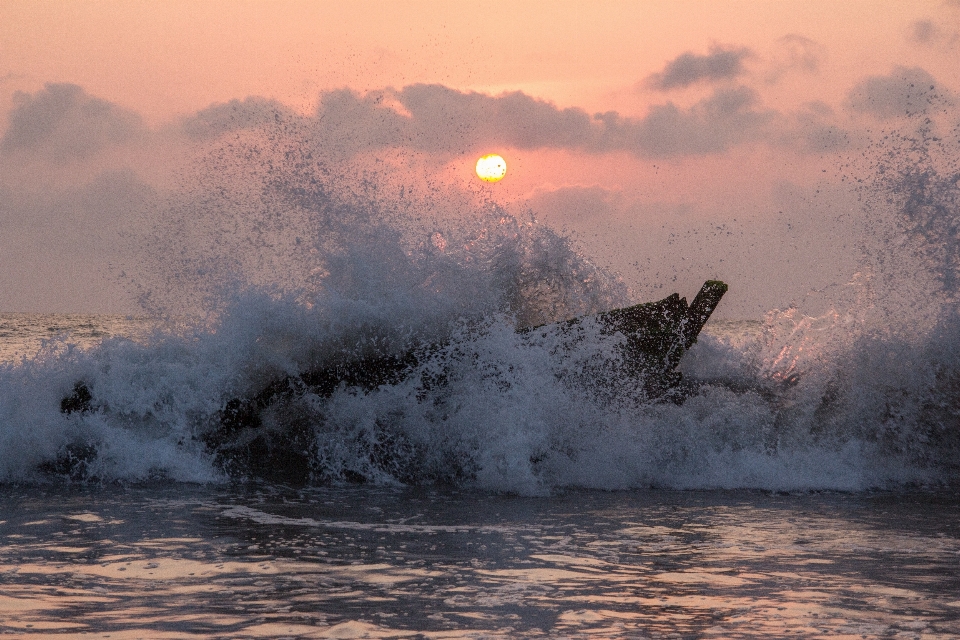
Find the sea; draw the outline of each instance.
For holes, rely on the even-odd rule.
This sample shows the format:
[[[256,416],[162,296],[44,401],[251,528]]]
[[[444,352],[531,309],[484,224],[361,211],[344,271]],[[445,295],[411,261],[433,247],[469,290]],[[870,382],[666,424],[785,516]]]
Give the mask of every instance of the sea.
[[[651,398],[642,380],[624,375],[622,338],[584,322],[572,333],[523,330],[640,302],[619,276],[586,255],[570,237],[486,197],[441,189],[418,191],[368,172],[359,183],[318,164],[303,146],[272,137],[231,143],[198,164],[200,177],[166,198],[125,282],[143,310],[134,316],[0,313],[0,632],[17,637],[152,638],[953,638],[960,637],[960,237],[960,171],[912,153],[886,153],[872,178],[857,182],[873,231],[860,239],[860,269],[812,305],[802,301],[749,320],[712,319],[681,362],[682,394]],[[366,386],[343,383],[320,395],[292,383],[317,368],[412,352],[407,374]],[[240,429],[222,433],[237,407],[253,408]]]

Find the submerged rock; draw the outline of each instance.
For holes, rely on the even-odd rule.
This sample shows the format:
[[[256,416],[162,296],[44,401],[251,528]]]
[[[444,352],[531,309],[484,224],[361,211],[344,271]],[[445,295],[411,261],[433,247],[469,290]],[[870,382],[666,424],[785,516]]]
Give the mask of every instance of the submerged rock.
[[[60,407],[61,412],[65,414],[69,414],[77,412],[84,413],[91,410],[93,397],[89,389],[85,383],[78,381],[74,386],[73,392],[61,400]]]

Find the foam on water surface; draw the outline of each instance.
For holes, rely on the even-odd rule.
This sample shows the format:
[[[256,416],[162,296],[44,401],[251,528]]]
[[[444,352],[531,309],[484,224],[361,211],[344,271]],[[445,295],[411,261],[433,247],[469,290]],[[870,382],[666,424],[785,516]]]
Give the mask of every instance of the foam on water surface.
[[[317,487],[297,490],[267,485],[226,488],[156,484],[133,487],[10,489],[0,495],[0,608],[0,631],[21,637],[86,636],[186,638],[199,636],[328,638],[347,637],[505,638],[656,637],[844,637],[953,638],[960,632],[960,609],[956,598],[957,501],[947,493],[784,494],[744,491],[562,491],[546,499],[437,488]]]

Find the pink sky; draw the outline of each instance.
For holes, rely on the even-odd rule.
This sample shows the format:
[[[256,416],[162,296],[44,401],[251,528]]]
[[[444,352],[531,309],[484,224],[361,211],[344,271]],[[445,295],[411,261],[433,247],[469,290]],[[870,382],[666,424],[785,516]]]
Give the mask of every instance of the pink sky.
[[[771,306],[788,304],[824,283],[843,278],[853,268],[843,242],[823,246],[817,232],[835,238],[851,232],[848,200],[812,197],[847,156],[868,145],[876,132],[900,126],[901,111],[926,98],[908,93],[912,82],[934,82],[941,116],[955,123],[960,92],[960,2],[954,1],[667,2],[515,2],[483,6],[475,2],[5,2],[0,5],[0,121],[8,121],[0,147],[0,289],[0,310],[102,310],[130,308],[109,267],[110,229],[123,227],[124,205],[132,196],[110,181],[126,170],[141,184],[160,189],[184,149],[195,143],[187,128],[217,116],[211,105],[257,97],[240,105],[246,115],[272,100],[304,116],[347,117],[336,96],[350,95],[351,110],[381,122],[388,107],[404,118],[403,145],[357,123],[347,143],[363,137],[368,153],[388,155],[403,147],[416,154],[418,170],[470,186],[472,164],[481,152],[502,152],[510,165],[508,177],[489,193],[505,202],[533,207],[541,220],[569,229],[598,261],[620,271],[641,297],[652,295],[652,279],[666,277],[665,287],[693,287],[708,276],[734,280],[729,314],[753,318]],[[692,236],[726,224],[739,239],[734,247],[716,235],[667,251],[666,238]],[[81,114],[37,138],[38,124],[55,102]],[[451,112],[470,133],[459,140],[436,129]],[[104,183],[97,207],[76,204]],[[333,131],[323,130],[339,153],[353,155]],[[77,85],[79,93],[51,91],[49,83]],[[89,120],[84,105],[101,105],[101,119]],[[595,113],[610,113],[612,124],[590,119]],[[509,102],[507,92],[523,92],[522,100]],[[419,92],[405,88],[420,84],[438,85]],[[826,230],[825,220],[849,225]]]
[[[814,98],[835,102],[862,75],[887,73],[892,65],[921,66],[943,82],[960,82],[957,59],[936,46],[916,47],[909,39],[913,23],[924,19],[942,23],[943,32],[958,28],[957,10],[947,2],[897,0],[844,2],[807,0],[717,2],[682,1],[644,2],[521,2],[484,9],[476,2],[195,2],[172,0],[165,2],[6,2],[0,5],[0,40],[5,88],[38,89],[44,82],[72,82],[94,94],[140,112],[152,124],[229,99],[257,94],[308,109],[322,90],[347,87],[363,90],[425,82],[490,93],[516,89],[567,106],[580,106],[590,111],[614,109],[628,115],[642,114],[659,96],[634,89],[636,84],[684,51],[704,52],[714,43],[748,47],[756,53],[750,64],[766,71],[775,66],[779,39],[792,33],[814,40],[825,52],[817,78],[794,79],[769,91],[776,104],[792,106]]]

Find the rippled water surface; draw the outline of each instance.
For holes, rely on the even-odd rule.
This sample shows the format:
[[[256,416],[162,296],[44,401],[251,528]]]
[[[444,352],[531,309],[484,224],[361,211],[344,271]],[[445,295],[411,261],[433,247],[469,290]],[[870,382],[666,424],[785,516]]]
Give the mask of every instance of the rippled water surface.
[[[49,314],[27,313],[0,313],[0,362],[16,362],[24,358],[32,358],[47,344],[53,341],[63,340],[83,348],[93,347],[108,337],[120,335],[135,339],[142,338],[149,334],[157,323],[147,318],[101,314]]]
[[[765,492],[638,491],[634,492],[563,492],[551,497],[523,498],[461,490],[348,487],[296,490],[263,485],[226,488],[164,485],[127,488],[5,489],[0,500],[0,629],[7,634],[127,638],[246,637],[683,637],[843,637],[952,638],[960,635],[960,497],[954,493],[772,494]]]

